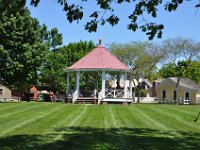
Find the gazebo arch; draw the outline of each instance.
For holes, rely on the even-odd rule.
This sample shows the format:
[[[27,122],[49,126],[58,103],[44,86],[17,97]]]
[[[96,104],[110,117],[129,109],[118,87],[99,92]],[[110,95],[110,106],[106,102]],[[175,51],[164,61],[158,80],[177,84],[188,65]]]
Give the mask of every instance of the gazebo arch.
[[[85,56],[71,66],[67,68],[66,67],[67,77],[67,84],[66,93],[68,96],[69,92],[70,83],[69,81],[70,77],[70,73],[75,72],[76,74],[75,89],[73,93],[72,94],[72,102],[74,103],[78,99],[80,99],[79,95],[80,91],[80,73],[83,72],[101,72],[101,77],[102,83],[101,90],[98,94],[97,100],[99,105],[102,102],[111,102],[109,101],[116,102],[132,102],[132,79],[131,70],[122,62],[118,59],[102,46],[101,41],[100,41],[99,45]],[[119,92],[119,90],[114,90],[107,92],[106,89],[106,73],[109,72],[115,72],[119,73],[123,75],[124,82],[124,86],[123,91],[121,88],[121,93],[123,93],[123,95],[117,95],[117,92]],[[128,88],[128,84],[127,79],[129,75],[129,90]]]

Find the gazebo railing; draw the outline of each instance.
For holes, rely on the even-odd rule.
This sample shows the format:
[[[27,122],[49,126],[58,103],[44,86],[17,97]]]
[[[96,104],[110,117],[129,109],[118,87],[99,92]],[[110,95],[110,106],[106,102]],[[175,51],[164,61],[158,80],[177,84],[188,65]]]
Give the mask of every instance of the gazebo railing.
[[[132,98],[132,96],[129,90],[127,92],[127,98]]]
[[[124,90],[118,89],[114,89],[112,90],[106,91],[105,96],[107,98],[123,98],[124,96]]]
[[[99,105],[102,99],[103,99],[102,92],[101,90],[98,94],[98,103]]]
[[[76,90],[73,94],[72,101],[74,103],[78,97],[78,92]]]

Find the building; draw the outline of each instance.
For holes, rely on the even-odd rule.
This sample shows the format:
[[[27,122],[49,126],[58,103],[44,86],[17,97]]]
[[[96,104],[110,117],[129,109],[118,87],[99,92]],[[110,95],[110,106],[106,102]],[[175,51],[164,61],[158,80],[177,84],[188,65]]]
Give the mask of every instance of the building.
[[[36,87],[34,85],[30,88],[30,92],[31,100],[37,100],[39,95],[39,93]]]
[[[196,84],[195,82],[188,78],[180,78],[174,77],[170,77],[165,79],[157,86],[156,90],[157,92],[157,99],[159,99],[165,102],[188,104],[199,104],[200,102],[200,85]]]
[[[7,87],[3,85],[0,84],[0,99],[11,99],[11,90]]]
[[[152,86],[149,90],[150,96],[155,97],[157,97],[157,86],[166,79],[164,78],[159,79],[155,80],[152,84]]]

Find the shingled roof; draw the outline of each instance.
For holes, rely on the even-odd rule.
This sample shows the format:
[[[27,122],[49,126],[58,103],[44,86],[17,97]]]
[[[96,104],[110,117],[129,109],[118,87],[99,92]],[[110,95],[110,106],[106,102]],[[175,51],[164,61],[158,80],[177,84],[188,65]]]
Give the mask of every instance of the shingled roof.
[[[130,71],[130,69],[122,62],[113,55],[100,44],[99,46],[98,46],[81,59],[74,64],[65,70],[68,70],[66,71],[87,70],[117,70]]]
[[[183,87],[185,87],[191,89],[200,91],[200,85],[196,83],[192,80],[188,78],[180,78],[179,85]],[[178,79],[178,77],[169,77],[169,79],[170,79],[176,83],[177,83]]]

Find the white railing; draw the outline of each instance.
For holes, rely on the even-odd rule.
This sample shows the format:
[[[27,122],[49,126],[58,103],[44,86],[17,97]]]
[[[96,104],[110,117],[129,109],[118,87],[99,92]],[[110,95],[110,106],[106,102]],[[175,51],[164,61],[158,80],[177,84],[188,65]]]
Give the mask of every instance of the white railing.
[[[182,104],[186,105],[190,104],[190,100],[188,99],[177,98],[177,99],[163,98],[155,98],[155,102],[163,104],[163,103],[166,104]]]
[[[78,94],[77,89],[73,94],[72,99],[73,104],[74,103],[78,97]]]
[[[124,96],[124,90],[117,90],[113,89],[115,90],[106,91],[105,96],[107,98],[123,98]]]
[[[127,90],[127,98],[132,98],[132,96],[129,90]]]
[[[190,104],[190,100],[189,99],[185,99],[184,101],[184,105],[189,105]]]
[[[100,103],[103,98],[102,92],[101,90],[98,94],[98,104],[100,104]]]
[[[140,100],[139,99],[140,103],[154,103],[155,101],[155,97],[141,97],[139,98]],[[139,101],[138,100],[138,97],[135,97],[135,102]]]

